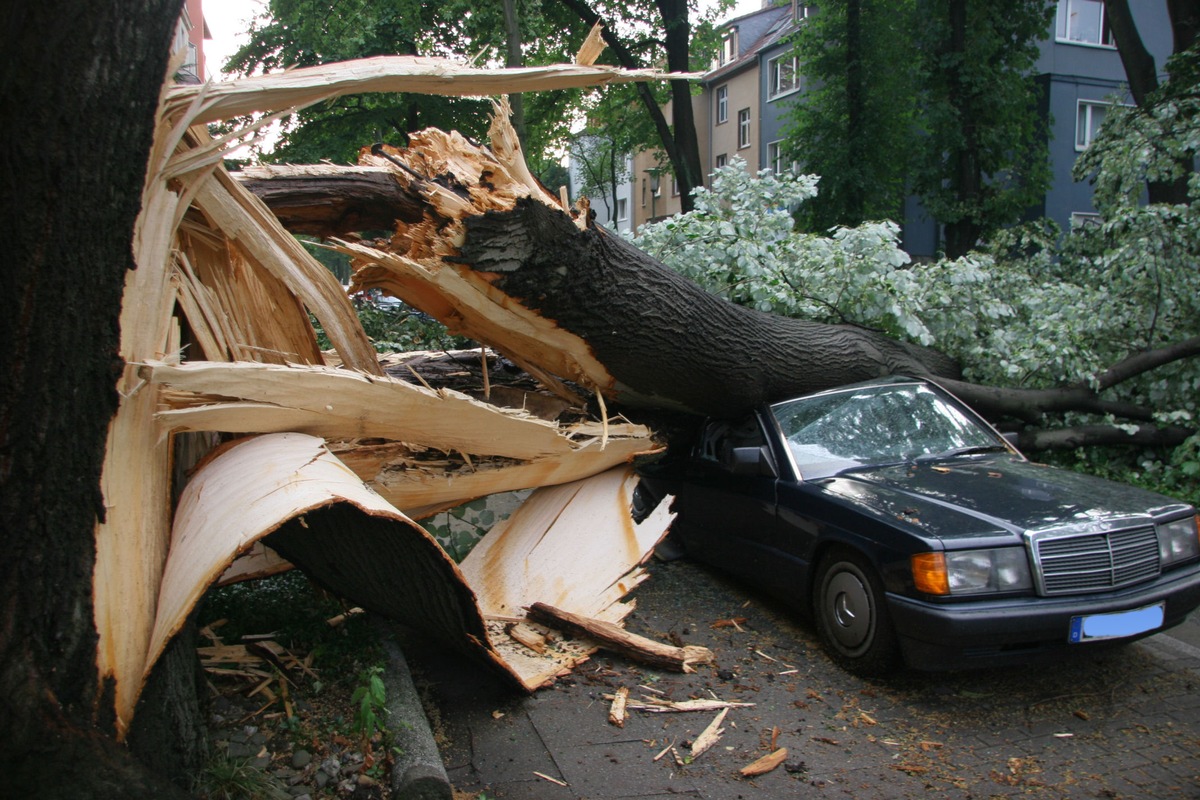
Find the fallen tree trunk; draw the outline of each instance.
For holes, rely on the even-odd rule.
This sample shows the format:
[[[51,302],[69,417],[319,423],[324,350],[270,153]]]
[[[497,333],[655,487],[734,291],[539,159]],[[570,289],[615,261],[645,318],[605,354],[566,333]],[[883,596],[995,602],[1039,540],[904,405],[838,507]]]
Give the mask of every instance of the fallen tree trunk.
[[[1087,444],[1177,445],[1195,432],[1193,426],[1140,424],[1135,433],[1128,424],[1040,430],[1066,412],[1111,416],[1139,424],[1153,421],[1155,409],[1103,398],[1104,391],[1166,363],[1195,356],[1200,347],[1195,339],[1132,355],[1100,376],[1098,383],[1040,389],[983,386],[957,380],[957,366],[944,355],[849,325],[828,325],[764,314],[726,303],[667,269],[620,238],[588,223],[586,204],[570,217],[539,193],[482,198],[479,187],[495,177],[490,153],[471,154],[432,131],[407,151],[363,153],[370,169],[392,170],[397,188],[391,196],[371,195],[373,217],[395,216],[397,234],[387,243],[346,242],[341,247],[357,259],[356,284],[390,293],[444,321],[451,329],[490,343],[530,370],[533,363],[561,377],[595,387],[617,402],[716,415],[735,414],[753,404],[889,373],[932,376],[988,417],[1021,434],[1017,445],[1030,451]],[[275,186],[287,182],[292,204],[305,195],[324,196],[330,183],[354,179],[356,168],[321,168],[321,183],[313,182],[305,167],[258,170],[240,179],[268,203]],[[329,236],[350,234],[346,218],[335,213],[305,219],[306,230]],[[476,203],[445,203],[433,187],[450,186]],[[424,220],[411,223],[411,207],[424,201]]]
[[[944,355],[853,326],[824,324],[763,313],[720,300],[619,238],[589,223],[586,206],[569,214],[554,197],[529,181],[519,151],[506,149],[503,110],[492,128],[493,152],[441,131],[425,131],[407,149],[378,148],[362,154],[361,165],[390,170],[404,195],[424,204],[422,221],[407,223],[408,202],[397,206],[396,233],[387,243],[344,242],[340,247],[355,258],[354,288],[380,289],[439,319],[455,332],[476,338],[499,350],[532,373],[582,384],[623,405],[711,415],[735,415],[763,402],[893,373],[957,377],[957,366]],[[251,185],[266,200],[271,183],[287,179],[288,171],[275,170],[270,177],[259,173]],[[326,187],[333,174],[322,169],[321,185]]]

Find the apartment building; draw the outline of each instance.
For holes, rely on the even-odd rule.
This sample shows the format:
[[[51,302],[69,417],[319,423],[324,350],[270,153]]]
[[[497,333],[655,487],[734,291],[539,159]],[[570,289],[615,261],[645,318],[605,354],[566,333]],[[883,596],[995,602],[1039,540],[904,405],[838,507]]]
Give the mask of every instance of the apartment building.
[[[729,21],[724,27],[722,53],[702,81],[702,92],[694,99],[702,151],[709,171],[740,155],[750,170],[803,168],[802,155],[789,152],[783,139],[790,108],[806,89],[802,66],[791,51],[789,35],[816,11],[812,5],[793,0],[782,5],[764,0],[764,7]],[[1028,210],[1028,218],[1048,217],[1065,228],[1095,216],[1090,185],[1073,180],[1071,170],[1077,157],[1089,145],[1112,102],[1129,103],[1124,70],[1107,24],[1103,0],[1058,0],[1051,30],[1047,31],[1031,81],[1042,93],[1041,112],[1049,122],[1049,155],[1053,180],[1041,203]],[[669,171],[660,167],[653,152],[634,156],[630,225],[635,228],[650,219],[667,217],[681,209]],[[1141,37],[1161,71],[1174,46],[1165,0],[1147,0],[1130,4]],[[908,198],[901,223],[905,248],[915,256],[936,256],[941,240],[939,225],[926,214],[916,198]]]

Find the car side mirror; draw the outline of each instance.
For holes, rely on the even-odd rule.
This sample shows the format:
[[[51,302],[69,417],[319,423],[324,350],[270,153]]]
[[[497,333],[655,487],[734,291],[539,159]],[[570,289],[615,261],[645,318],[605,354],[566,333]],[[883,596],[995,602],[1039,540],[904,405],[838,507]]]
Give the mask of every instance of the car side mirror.
[[[731,474],[749,476],[774,476],[775,474],[766,445],[755,447],[732,447],[729,454],[728,468]]]

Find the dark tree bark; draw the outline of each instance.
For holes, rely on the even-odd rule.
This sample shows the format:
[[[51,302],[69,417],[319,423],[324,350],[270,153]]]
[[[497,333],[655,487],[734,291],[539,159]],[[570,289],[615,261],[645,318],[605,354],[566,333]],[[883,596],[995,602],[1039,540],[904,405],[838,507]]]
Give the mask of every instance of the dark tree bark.
[[[346,172],[327,178],[311,175],[287,177],[271,177],[270,167],[263,170],[251,169],[235,174],[240,183],[267,203],[286,228],[293,233],[327,237],[353,232],[392,229],[398,220],[410,224],[420,221],[423,209],[416,198],[400,189],[391,174],[383,170]]]
[[[108,424],[117,404],[119,310],[125,272],[132,268],[131,241],[150,146],[154,115],[181,0],[140,0],[136,3],[65,1],[57,4],[6,2],[0,32],[0,117],[6,121],[0,177],[0,227],[6,247],[4,289],[0,294],[0,341],[4,342],[0,379],[0,518],[7,551],[0,565],[0,755],[5,793],[17,797],[170,797],[179,792],[139,766],[111,737],[110,720],[94,718],[106,688],[97,684],[92,597],[93,527],[105,513],[99,483]]]
[[[1105,13],[1120,55],[1131,93],[1138,108],[1143,111],[1149,108],[1153,94],[1159,90],[1158,70],[1153,57],[1144,44],[1135,24],[1128,0],[1104,0]],[[1200,19],[1200,4],[1193,0],[1171,0],[1167,4],[1172,26],[1174,49],[1177,53],[1186,50],[1194,43]],[[1191,161],[1180,162],[1185,174],[1173,181],[1147,181],[1149,203],[1184,204],[1188,202],[1188,177],[1193,168]]]

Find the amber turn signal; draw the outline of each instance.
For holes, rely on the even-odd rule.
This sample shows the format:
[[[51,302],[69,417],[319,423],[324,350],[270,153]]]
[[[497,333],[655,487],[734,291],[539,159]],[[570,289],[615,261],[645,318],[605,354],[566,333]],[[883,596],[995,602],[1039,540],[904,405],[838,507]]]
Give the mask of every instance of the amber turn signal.
[[[947,595],[951,592],[944,554],[940,552],[918,553],[911,557],[911,565],[916,589],[921,592],[934,595]]]

